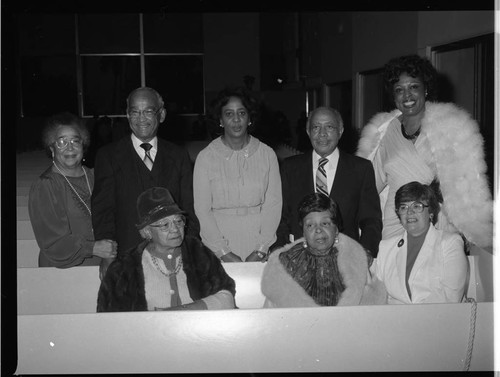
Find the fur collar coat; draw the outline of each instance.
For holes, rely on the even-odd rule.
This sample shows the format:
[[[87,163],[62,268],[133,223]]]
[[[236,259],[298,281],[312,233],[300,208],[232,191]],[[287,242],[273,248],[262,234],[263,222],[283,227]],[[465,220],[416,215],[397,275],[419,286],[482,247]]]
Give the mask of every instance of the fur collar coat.
[[[147,311],[147,306],[145,290],[144,273],[142,267],[142,254],[149,241],[143,241],[142,243],[118,256],[116,260],[110,265],[102,282],[98,293],[97,312]],[[228,290],[235,296],[235,281],[227,275],[219,259],[205,246],[197,238],[186,236],[181,246],[182,254],[183,270],[186,274],[188,287],[191,298],[195,301],[216,293],[221,290]]]
[[[387,300],[387,293],[382,282],[370,274],[368,263],[369,258],[366,252],[360,244],[346,235],[339,233],[339,241],[336,245],[338,252],[337,262],[345,289],[342,293],[337,306],[368,305],[373,304],[385,304]],[[264,307],[318,307],[314,300],[288,273],[279,259],[280,254],[287,251],[297,244],[303,242],[304,237],[286,246],[275,251],[271,254],[263,272],[261,283],[261,290],[266,298]]]
[[[484,159],[483,140],[477,123],[466,111],[451,103],[439,103],[427,102],[421,128],[421,134],[427,138],[431,147],[432,157],[435,161],[440,188],[443,196],[443,204],[441,210],[445,213],[451,224],[471,242],[481,247],[491,247],[493,240],[493,203],[490,190],[486,176],[486,164]],[[381,141],[390,122],[401,114],[400,110],[395,110],[389,113],[380,113],[374,116],[364,128],[358,146],[357,155],[368,159],[373,160]]]

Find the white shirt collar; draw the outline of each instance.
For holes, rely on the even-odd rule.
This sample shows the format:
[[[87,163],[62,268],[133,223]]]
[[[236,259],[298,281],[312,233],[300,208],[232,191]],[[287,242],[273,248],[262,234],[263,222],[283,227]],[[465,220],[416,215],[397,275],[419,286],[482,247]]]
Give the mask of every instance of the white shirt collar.
[[[138,150],[144,150],[140,146],[143,142],[132,133],[131,134],[131,139],[135,149]],[[156,151],[158,142],[156,135],[152,140],[149,141],[149,144],[151,144],[153,149],[155,149]]]
[[[326,156],[328,163],[324,167],[327,174],[327,180],[328,192],[330,193],[332,188],[339,160],[339,156],[340,156],[338,148],[335,149],[330,155]],[[318,168],[319,161],[322,157],[313,149],[312,167],[314,186],[316,183],[316,172]]]
[[[338,161],[339,157],[339,152],[338,147],[329,155],[325,157],[328,159],[328,164],[329,164],[333,161]],[[313,149],[313,165],[314,163],[317,167],[318,162],[322,157]]]

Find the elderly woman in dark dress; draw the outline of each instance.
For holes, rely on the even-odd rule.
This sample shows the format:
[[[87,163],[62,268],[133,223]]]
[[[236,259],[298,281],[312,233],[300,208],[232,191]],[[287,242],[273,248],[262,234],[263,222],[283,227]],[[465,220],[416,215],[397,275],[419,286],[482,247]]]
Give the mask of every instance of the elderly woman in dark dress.
[[[369,266],[372,261],[370,254],[356,241],[341,233],[342,221],[338,206],[334,200],[320,193],[313,193],[305,197],[299,205],[299,217],[304,237],[293,243],[275,251],[271,255],[264,270],[261,285],[262,291],[266,298],[264,307],[295,307],[380,304],[386,303],[386,292],[382,283],[370,275]]]
[[[185,236],[185,212],[178,207],[167,188],[154,187],[142,192],[137,201],[137,209],[140,222],[137,226],[141,235],[145,240],[135,247],[123,252],[109,267],[99,289],[97,305],[97,312],[133,311],[234,309],[235,284],[233,279],[227,275],[219,259],[195,237]]]
[[[110,240],[94,241],[91,219],[90,199],[94,184],[93,170],[83,166],[82,161],[84,153],[90,142],[89,132],[81,123],[80,119],[71,113],[60,113],[49,118],[43,132],[43,143],[48,155],[52,159],[52,163],[31,186],[28,205],[30,218],[37,243],[40,248],[39,261],[39,267],[51,267],[66,268],[76,266],[99,265],[102,258],[113,258],[116,254],[116,243]]]

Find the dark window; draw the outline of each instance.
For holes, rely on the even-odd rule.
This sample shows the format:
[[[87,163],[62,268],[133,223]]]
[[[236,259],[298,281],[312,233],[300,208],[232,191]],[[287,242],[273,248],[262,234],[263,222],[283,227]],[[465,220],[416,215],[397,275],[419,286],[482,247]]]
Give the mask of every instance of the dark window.
[[[130,91],[141,86],[140,73],[140,56],[82,56],[83,101],[83,112],[84,116],[104,115],[125,115],[126,103],[126,98]]]
[[[145,53],[199,53],[203,52],[203,25],[201,13],[165,13],[161,14],[143,14],[144,43],[144,49]]]
[[[204,112],[204,105],[203,64],[203,55],[171,55],[165,56],[153,55],[145,57],[146,85],[155,89],[161,94],[165,102],[165,108],[169,111],[179,114],[192,114]]]
[[[78,114],[76,75],[76,67],[75,56],[26,56],[21,58],[21,81],[22,103],[22,116],[47,116],[62,111],[69,111]]]
[[[80,53],[140,53],[140,45],[139,14],[83,14],[78,16],[79,46]]]

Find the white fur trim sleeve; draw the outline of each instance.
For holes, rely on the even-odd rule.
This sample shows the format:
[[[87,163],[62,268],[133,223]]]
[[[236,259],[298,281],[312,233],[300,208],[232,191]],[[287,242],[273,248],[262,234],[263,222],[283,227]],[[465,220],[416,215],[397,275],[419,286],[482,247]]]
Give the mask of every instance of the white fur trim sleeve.
[[[450,221],[469,241],[481,247],[491,247],[493,240],[493,204],[486,176],[486,164],[484,159],[483,140],[477,123],[466,111],[451,103],[427,103],[424,117],[422,121],[422,132],[427,136],[436,165],[438,176],[443,197],[443,210]]]

